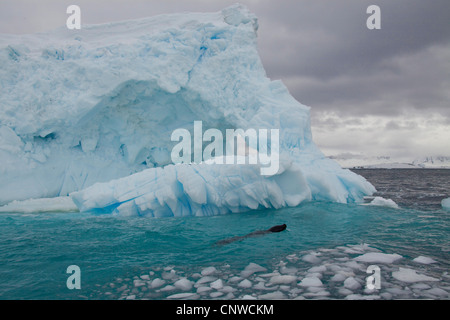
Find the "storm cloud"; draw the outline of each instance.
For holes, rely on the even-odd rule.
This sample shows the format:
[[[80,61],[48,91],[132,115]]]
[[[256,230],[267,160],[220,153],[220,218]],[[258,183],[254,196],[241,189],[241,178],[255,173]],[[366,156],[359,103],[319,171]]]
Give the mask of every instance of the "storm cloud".
[[[348,152],[365,152],[377,155],[400,154],[405,156],[434,155],[450,155],[450,23],[450,2],[446,0],[421,1],[413,0],[334,0],[241,0],[259,19],[258,44],[261,57],[269,77],[282,80],[296,99],[311,108],[313,136],[316,142],[327,155]],[[0,0],[0,33],[28,33],[45,31],[65,25],[67,17],[65,10],[69,4],[78,4],[82,10],[82,24],[92,24],[139,18],[165,13],[217,11],[237,1],[220,0],[216,1],[204,0],[187,1],[181,0],[152,1],[136,0],[59,1],[53,0],[29,1],[23,0]],[[366,27],[367,7],[373,4],[381,8],[381,30],[370,30]]]

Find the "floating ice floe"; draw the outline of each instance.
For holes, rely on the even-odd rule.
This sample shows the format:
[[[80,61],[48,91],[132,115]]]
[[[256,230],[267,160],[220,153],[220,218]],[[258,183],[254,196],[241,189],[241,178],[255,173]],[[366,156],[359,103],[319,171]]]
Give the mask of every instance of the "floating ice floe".
[[[378,252],[370,252],[354,258],[355,262],[356,261],[371,263],[376,263],[391,264],[398,260],[402,258],[402,256],[397,254],[389,254]]]
[[[414,269],[404,268],[400,267],[398,271],[393,272],[392,275],[394,278],[403,282],[411,283],[416,282],[418,282],[439,281],[439,279],[417,273]]]
[[[428,257],[422,256],[420,256],[412,260],[415,262],[423,264],[429,264],[436,263],[438,262],[433,259]]]
[[[259,265],[254,263],[250,263],[250,264],[246,266],[244,270],[240,273],[241,277],[246,278],[254,273],[265,272],[267,271],[267,269]]]
[[[281,275],[277,276],[274,276],[270,278],[269,283],[270,285],[283,284],[289,284],[296,281],[297,279],[297,277],[296,276],[288,275]]]
[[[217,272],[217,269],[214,267],[208,267],[206,268],[201,271],[201,275],[204,276],[209,276]]]
[[[313,287],[322,286],[323,284],[321,280],[317,277],[304,277],[299,284],[299,286],[306,287]]]
[[[187,291],[191,290],[193,286],[193,282],[185,278],[182,278],[178,280],[174,283],[174,286],[178,289],[183,291]]]
[[[441,202],[441,205],[444,210],[449,211],[450,211],[450,198],[445,198],[447,199],[443,199]]]
[[[397,209],[400,207],[391,199],[386,199],[382,197],[377,196],[375,197],[364,197],[365,201],[369,201],[370,202],[362,203],[362,205],[379,206],[382,207],[387,207]]]

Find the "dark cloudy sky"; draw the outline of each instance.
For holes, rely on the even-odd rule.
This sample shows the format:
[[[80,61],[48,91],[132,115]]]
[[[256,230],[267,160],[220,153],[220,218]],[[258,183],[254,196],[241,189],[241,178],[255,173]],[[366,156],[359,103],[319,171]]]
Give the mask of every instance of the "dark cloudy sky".
[[[338,0],[241,0],[259,19],[258,44],[261,57],[270,78],[282,80],[296,99],[311,107],[313,138],[326,155],[335,155],[341,153],[363,153],[367,155],[388,155],[407,159],[425,155],[450,155],[450,0]],[[163,13],[192,11],[199,12],[218,11],[238,0],[168,0],[162,1],[140,0],[39,0],[0,0],[0,33],[29,33],[49,30],[64,25],[67,18],[66,9],[71,3],[81,6],[81,23],[91,24],[145,17]],[[369,15],[365,12],[369,5],[378,5],[381,9],[381,30],[370,30],[365,26]]]

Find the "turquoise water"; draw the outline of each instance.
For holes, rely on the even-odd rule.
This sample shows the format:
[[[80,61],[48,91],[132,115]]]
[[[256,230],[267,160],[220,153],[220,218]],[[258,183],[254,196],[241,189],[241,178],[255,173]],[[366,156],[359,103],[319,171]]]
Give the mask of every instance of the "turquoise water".
[[[384,253],[395,253],[404,257],[399,264],[383,266],[382,273],[393,298],[397,298],[394,289],[415,292],[410,283],[396,282],[390,274],[400,265],[412,267],[424,274],[436,277],[439,281],[426,284],[431,288],[439,287],[441,295],[415,293],[412,298],[450,298],[442,292],[450,292],[450,280],[448,276],[450,256],[449,215],[438,206],[428,206],[426,211],[405,205],[397,209],[369,206],[314,202],[280,210],[267,210],[210,217],[191,217],[158,219],[137,217],[122,217],[74,213],[0,214],[0,299],[114,299],[131,298],[162,299],[181,292],[192,292],[192,299],[203,299],[216,297],[196,293],[196,287],[182,289],[170,287],[165,291],[149,287],[151,280],[165,277],[171,269],[177,272],[174,279],[165,278],[165,285],[173,285],[176,279],[185,278],[194,283],[200,278],[201,271],[213,265],[216,269],[215,277],[222,280],[228,291],[222,289],[220,297],[241,298],[245,295],[257,296],[263,293],[254,288],[241,288],[230,279],[238,275],[250,263],[255,263],[267,269],[267,273],[280,269],[280,263],[296,268],[297,281],[286,286],[272,287],[286,298],[300,297],[301,293],[296,294],[299,282],[311,264],[300,259],[285,259],[294,256],[299,257],[315,250],[325,253],[319,265],[336,265],[357,255],[344,255],[339,247],[366,243]],[[215,242],[230,237],[242,235],[283,223],[287,224],[287,231],[249,238],[222,246],[216,246]],[[65,272],[69,265],[79,265],[81,272],[81,290],[69,290],[65,284],[69,275]],[[333,274],[330,269],[321,277],[328,298],[346,298],[337,285],[326,280]],[[416,264],[411,260],[421,255],[432,258],[437,262],[426,266]],[[363,280],[367,275],[360,270],[354,270],[355,277]],[[132,281],[144,278],[145,286]],[[253,275],[254,283],[264,280]],[[353,294],[364,294],[363,288]]]

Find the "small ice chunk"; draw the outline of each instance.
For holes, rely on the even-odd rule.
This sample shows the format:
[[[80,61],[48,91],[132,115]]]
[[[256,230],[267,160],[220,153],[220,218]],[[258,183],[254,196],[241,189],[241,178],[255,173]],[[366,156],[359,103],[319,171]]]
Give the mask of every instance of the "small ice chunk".
[[[135,300],[136,296],[137,295],[130,295],[126,297],[126,300]]]
[[[315,277],[306,277],[297,285],[304,287],[310,287],[321,286],[323,285],[322,281],[319,278]]]
[[[150,276],[148,275],[142,275],[139,277],[143,280],[147,280],[146,281],[150,280]]]
[[[176,289],[175,286],[171,285],[168,285],[163,288],[159,290],[162,292],[172,291]]]
[[[236,291],[237,289],[234,288],[230,286],[222,286],[224,287],[219,290],[225,293],[231,293]]]
[[[279,289],[283,291],[290,291],[291,287],[287,285],[280,285]]]
[[[212,289],[211,287],[203,286],[197,288],[197,293],[201,294],[202,293],[209,291],[213,290]]]
[[[214,292],[213,291],[210,295],[211,298],[216,298],[223,295],[225,293],[218,291]]]
[[[388,292],[384,292],[380,294],[381,297],[387,300],[391,300],[392,298],[392,294],[391,294]]]
[[[268,287],[266,287],[264,282],[262,281],[259,282],[255,285],[253,287],[254,289],[259,290],[274,290],[274,286]]]
[[[257,300],[257,298],[250,295],[244,295],[242,298],[242,300]]]
[[[331,294],[327,291],[323,290],[321,290],[314,292],[309,292],[302,295],[305,297],[325,297],[330,295]]]
[[[183,291],[187,291],[191,290],[193,286],[193,282],[189,280],[186,278],[182,278],[178,280],[174,283],[174,286],[178,289]]]
[[[314,273],[308,273],[304,276],[307,277],[316,277],[320,279],[324,278],[323,277],[322,273],[317,273],[318,272]]]
[[[349,300],[363,300],[364,297],[362,295],[358,294],[351,294],[345,297],[347,298],[344,299]]]
[[[165,284],[165,281],[159,278],[155,278],[155,279],[151,281],[150,286],[152,288],[158,288]]]
[[[299,259],[296,254],[292,254],[287,256],[286,255],[286,259],[291,262],[292,262],[292,263],[297,261]]]
[[[220,279],[217,280],[212,282],[211,281],[210,286],[212,288],[218,290],[223,288],[223,281]]]
[[[417,283],[411,286],[412,289],[417,289],[421,290],[430,289],[431,287],[430,285],[423,283]]]
[[[363,267],[355,261],[349,261],[344,263],[344,266],[348,267],[352,269],[363,269]]]
[[[213,266],[205,268],[201,271],[201,275],[204,276],[209,276],[215,274],[217,271],[218,270],[214,267]]]
[[[361,253],[365,251],[378,251],[380,250],[370,247],[370,245],[365,243],[360,243],[362,244],[352,245],[348,245],[346,246],[356,251],[361,251],[358,253]],[[345,249],[344,251],[346,251]]]
[[[422,256],[420,256],[412,260],[415,262],[423,264],[430,264],[438,262],[433,259],[428,257]]]
[[[402,296],[409,295],[409,292],[398,287],[391,287],[393,288],[388,288],[385,290],[394,295],[400,296],[401,294]]]
[[[238,287],[243,288],[249,288],[253,285],[252,284],[248,279],[245,279],[241,281],[238,285]]]
[[[279,275],[281,274],[278,272],[271,272],[273,273],[269,273],[258,275],[263,278],[267,278]]]
[[[316,293],[324,290],[325,289],[321,286],[310,286],[312,287],[307,287],[308,292]]]
[[[292,275],[280,275],[278,276],[274,276],[270,279],[269,284],[271,285],[284,284],[288,284],[296,281],[297,279],[297,277]]]
[[[138,280],[134,280],[133,283],[134,287],[140,287],[145,285],[146,283],[144,281],[137,279]]]
[[[174,269],[170,270],[170,272],[163,272],[162,275],[163,279],[168,280],[174,279],[176,277],[176,273]]]
[[[424,275],[420,274],[417,274],[415,270],[407,268],[404,268],[400,267],[399,270],[392,273],[392,276],[396,279],[403,282],[411,283],[415,282],[432,281],[439,281],[439,279]]]
[[[348,296],[349,295],[354,293],[350,290],[346,288],[340,288],[338,291],[339,294],[344,296]]]
[[[334,275],[330,280],[330,281],[335,282],[341,282],[345,280],[346,278],[346,276],[345,275],[341,273],[338,273]]]
[[[231,277],[229,280],[228,278],[228,282],[233,283],[237,282],[242,280],[242,277],[236,276]]]
[[[317,257],[319,255],[316,253],[310,253],[312,254],[308,254],[302,257],[302,260],[306,262],[313,263],[311,264],[316,264],[321,262],[321,259]]]
[[[360,288],[361,286],[361,284],[353,277],[348,277],[344,282],[344,287],[350,290],[356,290]]]
[[[322,266],[316,266],[309,269],[308,268],[308,273],[321,273],[326,271],[327,269],[325,265],[320,265]]]
[[[288,274],[292,275],[297,274],[295,273],[299,270],[297,268],[293,267],[286,267],[284,266],[280,268],[280,273],[283,274]]]
[[[450,211],[450,197],[445,199],[444,198],[441,202],[441,205],[444,210],[449,211]]]
[[[196,288],[197,287],[203,284],[215,281],[216,280],[218,279],[215,277],[210,276],[206,276],[201,278],[195,283]]]
[[[370,263],[378,263],[391,264],[396,261],[402,258],[402,256],[397,254],[387,254],[379,252],[368,252],[353,259],[356,261]]]
[[[245,269],[240,273],[241,277],[246,278],[255,273],[260,272],[266,272],[267,270],[267,269],[255,263],[251,263],[245,267]]]
[[[129,287],[125,284],[123,285],[116,290],[119,292],[121,292],[127,289]]]
[[[435,296],[445,297],[449,297],[449,293],[446,291],[440,288],[434,287],[436,288],[434,288],[424,291],[425,293],[434,295]]]
[[[285,294],[280,291],[274,291],[276,292],[272,292],[260,295],[259,298],[259,299],[264,300],[277,300],[286,299],[286,298]]]
[[[176,294],[168,296],[167,299],[192,299],[192,298],[197,295],[194,293],[178,293],[180,294]]]
[[[370,203],[364,204],[366,205],[377,206],[388,207],[397,209],[399,208],[397,204],[391,199],[386,199],[382,197],[375,197]]]

